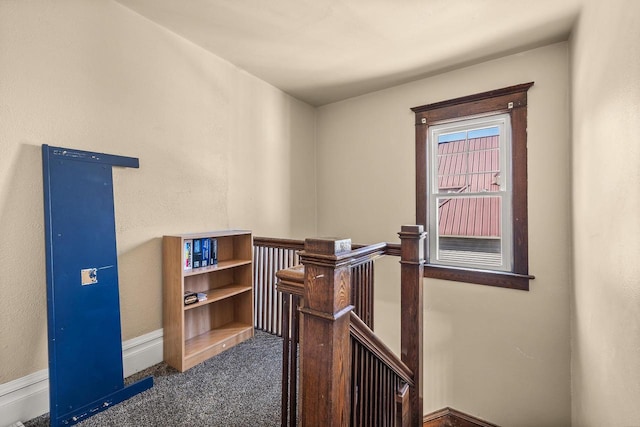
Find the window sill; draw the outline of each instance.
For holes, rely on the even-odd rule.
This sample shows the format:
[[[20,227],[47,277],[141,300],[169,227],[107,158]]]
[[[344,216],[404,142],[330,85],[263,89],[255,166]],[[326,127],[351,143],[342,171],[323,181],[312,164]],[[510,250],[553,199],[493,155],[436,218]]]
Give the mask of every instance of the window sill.
[[[424,264],[424,278],[432,278],[476,284],[529,291],[529,281],[534,279],[535,277],[531,275],[506,272],[460,268],[429,264]]]

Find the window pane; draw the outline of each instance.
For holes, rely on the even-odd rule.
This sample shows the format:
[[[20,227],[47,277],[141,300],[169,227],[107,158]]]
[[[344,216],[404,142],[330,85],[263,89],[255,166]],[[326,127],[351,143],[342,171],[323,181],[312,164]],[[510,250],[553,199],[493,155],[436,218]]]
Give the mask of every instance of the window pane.
[[[499,192],[501,184],[500,145],[499,127],[492,127],[439,135],[437,153],[438,193],[489,192]]]
[[[438,166],[438,192],[460,192],[465,191],[467,184],[466,179],[468,160],[467,139],[438,143],[438,152],[437,156]]]
[[[502,214],[502,200],[501,196],[485,197],[476,197],[457,196],[453,197],[437,197],[438,208],[437,255],[437,261],[444,263],[487,266],[485,267],[499,267],[504,265],[504,259],[501,228]]]
[[[502,114],[494,116],[477,118],[431,126],[432,173],[430,177],[429,216],[430,242],[429,263],[490,270],[508,271],[512,268],[511,237],[511,196],[508,182],[503,178],[509,176],[508,146],[510,142],[508,116]]]

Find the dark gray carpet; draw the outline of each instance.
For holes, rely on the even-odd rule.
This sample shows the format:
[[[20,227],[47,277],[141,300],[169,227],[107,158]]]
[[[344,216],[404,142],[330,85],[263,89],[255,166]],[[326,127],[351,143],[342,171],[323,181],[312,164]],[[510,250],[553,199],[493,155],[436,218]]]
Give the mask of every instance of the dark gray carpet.
[[[154,378],[154,387],[75,425],[80,427],[127,426],[135,427],[158,426],[225,426],[236,427],[259,426],[280,426],[281,377],[282,373],[282,339],[264,332],[256,331],[256,336],[186,371],[181,373],[163,363],[153,366],[126,379],[127,384],[152,374]],[[26,422],[25,427],[49,426],[48,414]]]

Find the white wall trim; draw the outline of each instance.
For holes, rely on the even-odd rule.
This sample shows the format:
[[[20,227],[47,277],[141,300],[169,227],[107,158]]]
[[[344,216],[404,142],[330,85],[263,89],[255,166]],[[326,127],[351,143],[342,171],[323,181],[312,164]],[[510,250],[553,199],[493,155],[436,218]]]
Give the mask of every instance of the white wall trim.
[[[23,422],[49,412],[49,390],[48,369],[44,369],[4,384],[0,384],[0,427],[10,426],[18,421]],[[161,362],[163,358],[163,329],[157,330],[123,342],[123,364],[124,376],[126,377]]]
[[[163,361],[163,329],[159,329],[127,341],[123,342],[123,364],[124,376],[127,377],[133,374]]]

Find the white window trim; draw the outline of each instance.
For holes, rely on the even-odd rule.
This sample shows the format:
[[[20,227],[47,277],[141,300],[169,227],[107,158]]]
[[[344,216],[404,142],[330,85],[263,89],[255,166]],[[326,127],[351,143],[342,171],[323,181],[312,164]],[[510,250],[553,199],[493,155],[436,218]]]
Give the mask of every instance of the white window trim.
[[[427,179],[429,219],[429,245],[432,250],[426,251],[429,257],[428,262],[435,265],[502,271],[513,271],[513,261],[512,234],[513,230],[512,217],[512,187],[511,172],[512,168],[511,131],[510,114],[503,113],[479,117],[469,117],[430,126],[427,138],[427,144],[430,162],[427,166]],[[501,197],[501,257],[499,265],[474,262],[463,262],[439,258],[440,251],[439,244],[439,219],[438,198],[489,197]],[[442,193],[438,191],[438,139],[440,135],[492,127],[499,127],[501,177],[500,192],[480,192]]]

